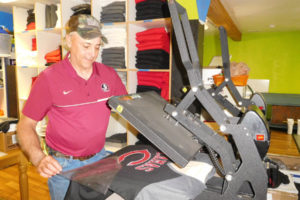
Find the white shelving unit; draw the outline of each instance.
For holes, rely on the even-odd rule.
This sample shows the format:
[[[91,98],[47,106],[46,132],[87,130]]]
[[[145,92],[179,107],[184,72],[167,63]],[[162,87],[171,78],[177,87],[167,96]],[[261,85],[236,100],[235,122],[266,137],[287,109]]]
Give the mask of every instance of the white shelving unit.
[[[26,27],[27,9],[16,7],[13,8],[15,38],[16,52],[17,74],[17,78],[19,105],[19,111],[21,111],[30,91],[32,78],[36,76],[47,67],[45,65],[46,62],[44,58],[45,54],[61,45],[65,34],[64,26],[73,13],[71,8],[77,5],[89,3],[91,6],[91,13],[96,19],[100,20],[100,14],[102,10],[102,7],[107,5],[107,1],[93,0],[62,0],[57,4],[58,10],[58,22],[56,27],[51,29],[45,29],[45,4],[37,2],[32,6],[35,10],[36,30],[25,31]],[[135,93],[137,84],[137,72],[140,70],[135,67],[136,61],[135,55],[137,51],[135,35],[138,32],[153,28],[165,27],[167,31],[171,32],[172,27],[170,18],[162,19],[157,19],[141,21],[135,21],[135,2],[131,0],[126,0],[126,5],[125,22],[107,23],[102,24],[103,30],[114,29],[119,29],[124,30],[125,38],[125,69],[116,69],[118,74],[122,74],[123,80],[127,87],[128,93]],[[115,133],[123,133],[127,131],[128,139],[128,144],[133,144],[136,140],[136,131],[134,128],[130,127],[128,123],[116,114],[112,113],[107,135],[109,136]],[[161,70],[146,70],[150,71],[169,72],[170,76],[169,94],[171,91],[171,65],[169,69]],[[37,50],[35,53],[31,51],[31,47],[32,38],[36,38]],[[22,59],[24,52],[31,56],[26,56],[31,59],[32,63]],[[97,62],[101,62],[100,52]],[[63,56],[66,55],[67,51],[63,49]],[[170,41],[170,52],[172,52],[172,46]],[[106,35],[109,41],[110,35]],[[172,56],[170,53],[170,64]],[[104,48],[110,45],[109,44],[103,47]]]
[[[0,85],[0,110],[4,112],[0,114],[0,117],[7,117],[7,98],[6,87],[5,64],[5,58],[9,57],[11,55],[7,54],[0,54],[1,62],[0,78],[2,78],[2,85]]]
[[[15,36],[15,53],[17,69],[18,103],[20,113],[28,97],[31,88],[32,82],[32,78],[37,76],[39,73],[45,69],[46,60],[44,59],[45,54],[58,48],[62,42],[61,19],[60,5],[61,4],[57,3],[57,9],[56,13],[58,18],[55,28],[46,28],[45,12],[46,4],[37,2],[31,7],[34,9],[35,17],[35,30],[26,30],[26,28],[28,13],[27,14],[28,9],[23,8],[14,6],[13,9],[13,20]],[[32,51],[32,44],[34,37],[36,40],[36,51]]]

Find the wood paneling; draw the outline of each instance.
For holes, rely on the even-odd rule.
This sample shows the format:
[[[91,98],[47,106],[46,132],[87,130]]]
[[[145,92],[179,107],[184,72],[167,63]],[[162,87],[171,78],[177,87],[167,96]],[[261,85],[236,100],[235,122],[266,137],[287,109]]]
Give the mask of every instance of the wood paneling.
[[[236,41],[240,41],[242,36],[241,32],[239,30],[235,24],[220,1],[221,0],[211,0],[210,6],[208,11],[207,16],[217,27],[222,26],[226,29],[228,36],[232,39]]]

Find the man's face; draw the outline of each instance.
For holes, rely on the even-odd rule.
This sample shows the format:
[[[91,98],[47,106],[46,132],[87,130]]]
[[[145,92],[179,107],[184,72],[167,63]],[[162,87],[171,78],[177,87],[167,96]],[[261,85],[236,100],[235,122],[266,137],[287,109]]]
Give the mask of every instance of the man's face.
[[[93,39],[87,40],[82,38],[78,35],[79,34],[75,32],[67,36],[67,41],[68,45],[70,48],[71,62],[73,66],[79,68],[83,69],[87,69],[92,67],[92,63],[97,59],[99,53],[101,42],[100,36]]]

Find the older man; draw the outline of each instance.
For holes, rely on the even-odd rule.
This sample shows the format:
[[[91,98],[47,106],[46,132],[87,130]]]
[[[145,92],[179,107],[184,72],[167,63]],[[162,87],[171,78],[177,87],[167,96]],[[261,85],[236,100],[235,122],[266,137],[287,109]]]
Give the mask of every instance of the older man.
[[[49,178],[48,182],[50,194],[52,199],[59,200],[64,199],[65,194],[69,185],[69,181],[58,175],[61,171],[69,170],[75,168],[100,160],[106,155],[104,148],[105,136],[109,120],[110,110],[107,104],[107,99],[112,96],[127,94],[126,90],[120,79],[114,69],[99,63],[95,62],[99,52],[103,39],[100,29],[100,24],[94,17],[87,15],[77,15],[71,17],[66,26],[66,44],[69,50],[64,60],[52,65],[41,73],[35,82],[23,110],[23,115],[19,122],[17,131],[20,144],[22,149],[28,156],[30,160],[37,169],[41,176]],[[38,121],[42,120],[46,116],[48,116],[48,124],[46,134],[46,142],[48,151],[48,155],[44,154],[40,146],[39,140],[35,130]]]

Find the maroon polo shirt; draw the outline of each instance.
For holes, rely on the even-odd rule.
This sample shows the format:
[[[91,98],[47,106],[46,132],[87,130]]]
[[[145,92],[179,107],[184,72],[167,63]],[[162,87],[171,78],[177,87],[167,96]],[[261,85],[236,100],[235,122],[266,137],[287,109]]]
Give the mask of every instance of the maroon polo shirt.
[[[23,110],[23,114],[32,119],[38,121],[47,115],[49,120],[46,132],[46,142],[50,147],[67,155],[78,156],[84,156],[93,154],[98,152],[103,148],[105,141],[105,136],[110,115],[110,110],[107,104],[107,98],[119,95],[127,94],[125,87],[114,69],[102,64],[93,62],[93,73],[87,81],[79,77],[66,56],[66,58],[43,71],[33,85],[31,92]]]

